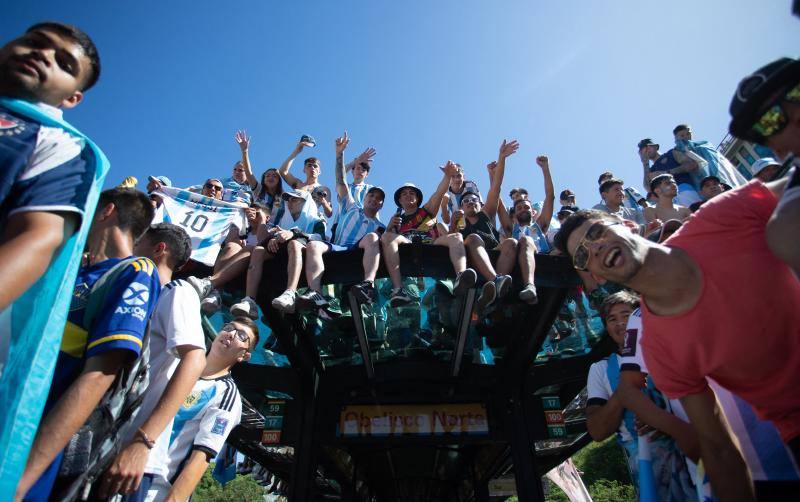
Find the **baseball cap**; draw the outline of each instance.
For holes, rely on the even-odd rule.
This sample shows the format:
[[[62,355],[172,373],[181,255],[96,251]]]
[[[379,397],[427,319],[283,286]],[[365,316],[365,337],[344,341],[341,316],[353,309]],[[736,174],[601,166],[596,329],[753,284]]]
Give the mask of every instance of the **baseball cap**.
[[[367,194],[368,194],[375,191],[380,192],[381,196],[384,200],[386,195],[384,190],[379,186],[373,186],[367,190]]]
[[[559,200],[566,199],[569,197],[573,197],[576,195],[569,189],[564,189],[560,194]]]
[[[779,92],[784,90],[800,81],[800,61],[785,57],[776,60],[760,68],[740,82],[730,104],[730,112],[732,119],[729,125],[729,132],[736,137],[758,143],[763,143],[766,139],[752,130],[752,126],[762,117],[769,106],[773,104]]]
[[[647,146],[653,145],[654,146],[658,149],[660,147],[656,142],[655,144],[651,138],[643,138],[638,144],[638,148],[641,149]]]
[[[782,164],[772,157],[766,157],[758,160],[749,167],[750,172],[754,176],[758,175],[764,168],[774,165],[779,166]]]
[[[304,191],[295,189],[294,190],[284,191],[282,194],[282,199],[287,200],[290,198],[296,198],[307,199],[309,195],[308,191]]]
[[[171,180],[167,177],[162,175],[160,176],[148,176],[148,180],[151,181],[156,181],[160,182],[163,186],[168,186],[168,187],[172,186]]]

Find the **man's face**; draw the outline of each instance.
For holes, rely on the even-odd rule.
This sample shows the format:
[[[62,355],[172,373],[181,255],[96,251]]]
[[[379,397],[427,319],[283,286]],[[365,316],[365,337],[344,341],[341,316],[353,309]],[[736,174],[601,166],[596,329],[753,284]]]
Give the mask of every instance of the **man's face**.
[[[623,188],[621,184],[615,184],[610,187],[608,191],[601,193],[601,198],[608,204],[617,205],[617,206],[622,204],[624,200],[625,196]]]
[[[245,183],[247,179],[245,169],[241,163],[242,162],[238,162],[233,166],[232,178],[238,183]]]
[[[357,163],[353,169],[354,180],[359,183],[363,181],[369,174],[369,169],[365,168],[361,163]]]
[[[771,181],[773,177],[777,171],[779,166],[773,165],[769,165],[764,168],[760,171],[754,177],[760,180],[765,183]]]
[[[304,164],[304,171],[305,175],[309,178],[314,178],[314,179],[318,178],[321,170],[320,164],[318,160],[313,161],[309,161]]]
[[[43,102],[53,106],[68,108],[76,106],[82,99],[83,94],[80,90],[91,71],[91,63],[81,47],[73,40],[52,31],[42,29],[27,33],[0,48],[0,84],[3,94],[36,102]]]
[[[409,187],[401,190],[399,197],[400,204],[404,207],[417,207],[420,202],[417,198],[416,191]]]
[[[519,224],[526,226],[530,224],[534,217],[534,212],[531,203],[526,199],[522,199],[522,202],[519,202],[514,205],[514,216]]]
[[[712,179],[704,183],[701,189],[701,193],[702,197],[706,200],[710,199],[718,195],[723,191],[721,183],[717,181]]]
[[[623,344],[628,320],[633,310],[629,305],[622,303],[612,305],[605,319],[607,331],[616,344],[621,348]]]
[[[384,198],[379,191],[375,190],[371,191],[365,195],[363,203],[365,209],[373,210],[377,212],[382,208],[384,202]]]
[[[655,160],[658,156],[658,150],[656,146],[654,145],[647,145],[649,146],[643,147],[643,153],[646,158],[650,160]]]
[[[616,224],[608,220],[591,219],[584,222],[570,234],[567,244],[567,250],[572,258],[580,244],[588,251],[588,260],[585,267],[594,277],[621,284],[625,284],[638,273],[644,263],[647,242],[632,233],[626,225]],[[584,239],[592,226],[597,223],[601,224],[599,238],[591,241]]]
[[[692,139],[692,132],[690,128],[688,128],[677,132],[675,135],[675,138],[680,140],[684,140],[688,141]]]
[[[233,363],[250,359],[251,346],[254,344],[255,338],[254,334],[250,328],[242,324],[236,322],[232,322],[224,325],[212,343],[211,352]],[[240,339],[243,334],[246,340]]]
[[[461,208],[465,215],[471,217],[476,216],[481,209],[481,205],[478,197],[474,195],[467,195],[461,199]]]
[[[792,153],[796,155],[800,154],[800,104],[796,103],[784,102],[781,105],[787,115],[787,124],[781,131],[767,139],[766,144],[776,155],[777,159],[781,161],[785,160],[788,155]]]
[[[661,182],[656,188],[656,193],[662,197],[666,197],[673,198],[677,196],[678,192],[678,187],[673,177],[671,177]]]
[[[450,186],[453,188],[460,188],[463,183],[464,179],[464,174],[462,170],[458,169],[455,173],[450,180]]]
[[[153,181],[148,181],[148,183],[146,187],[146,191],[149,193],[155,190],[157,186],[155,182]]]
[[[296,214],[302,211],[305,201],[305,200],[299,197],[289,197],[287,200],[287,206],[292,214]]]
[[[204,184],[202,192],[203,195],[216,199],[221,199],[222,197],[223,188],[220,182],[216,180],[209,180]]]

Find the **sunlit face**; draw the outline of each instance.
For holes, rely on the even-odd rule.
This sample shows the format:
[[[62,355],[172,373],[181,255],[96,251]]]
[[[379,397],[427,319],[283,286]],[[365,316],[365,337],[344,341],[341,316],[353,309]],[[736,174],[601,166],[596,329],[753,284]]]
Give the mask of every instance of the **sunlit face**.
[[[233,166],[232,177],[237,183],[245,183],[247,179],[246,172],[244,167],[241,162],[238,162]]]
[[[660,183],[655,189],[656,194],[662,197],[673,198],[677,196],[678,192],[678,187],[673,177],[669,177]]]
[[[374,190],[367,193],[364,198],[363,203],[364,208],[376,212],[380,210],[383,206],[384,198],[380,191]]]
[[[0,49],[0,82],[1,94],[19,98],[34,102],[43,102],[53,106],[68,108],[76,106],[82,99],[81,87],[91,72],[91,63],[81,47],[74,40],[43,28],[24,35],[10,42]]]
[[[399,200],[401,204],[404,208],[413,207],[417,207],[420,202],[417,197],[416,191],[412,188],[408,187],[401,190],[399,196]]]
[[[528,199],[517,199],[522,202],[517,202],[514,206],[514,216],[518,223],[524,226],[530,225],[535,217],[536,213]]]
[[[450,180],[450,187],[455,190],[459,190],[462,186],[464,181],[464,174],[462,169],[458,169],[455,173]]]
[[[304,203],[305,205],[305,200],[299,197],[289,197],[287,200],[287,206],[289,210],[292,214],[296,214],[303,210]]]
[[[353,175],[355,183],[362,183],[369,173],[369,169],[365,168],[362,163],[357,163],[353,169]]]
[[[692,132],[690,128],[688,128],[677,132],[674,137],[679,140],[684,140],[688,141],[692,139]]]
[[[280,176],[276,170],[272,169],[266,171],[264,175],[262,180],[262,184],[270,191],[274,193],[280,183]]]
[[[222,184],[217,180],[208,180],[203,187],[202,194],[208,197],[216,199],[222,199],[223,188]]]
[[[481,207],[480,201],[478,197],[472,194],[465,196],[461,199],[461,208],[465,215],[469,217],[476,216],[479,211],[480,211]]]
[[[625,284],[638,273],[643,265],[647,248],[647,241],[633,234],[627,226],[619,224],[606,225],[600,238],[585,244],[589,252],[586,268],[594,277],[621,284]],[[570,234],[567,244],[567,250],[572,258],[577,248],[582,242],[592,224],[605,221],[591,219],[584,222]]]
[[[625,196],[622,184],[616,183],[609,188],[606,192],[601,192],[601,197],[606,204],[610,204],[615,206],[619,206],[623,203]]]
[[[314,179],[318,178],[321,171],[321,167],[318,159],[313,161],[309,161],[304,164],[304,172],[307,178]]]
[[[701,193],[702,197],[706,200],[710,199],[722,193],[723,189],[721,183],[715,180],[711,179],[704,183],[701,189]]]
[[[633,311],[632,307],[623,303],[612,305],[607,315],[605,321],[607,330],[612,339],[616,342],[619,347],[622,347],[626,331],[628,319]]]
[[[255,342],[255,336],[251,329],[247,326],[236,322],[232,322],[224,326],[212,343],[211,352],[228,360],[245,361],[250,358],[250,353]],[[246,340],[241,339],[241,334],[244,334]],[[233,328],[229,330],[223,329],[229,326]]]
[[[789,154],[800,154],[800,104],[787,102],[784,101],[781,106],[785,111],[787,115],[787,124],[781,131],[768,138],[765,145],[770,148],[776,154],[776,158],[780,161],[784,161]]]

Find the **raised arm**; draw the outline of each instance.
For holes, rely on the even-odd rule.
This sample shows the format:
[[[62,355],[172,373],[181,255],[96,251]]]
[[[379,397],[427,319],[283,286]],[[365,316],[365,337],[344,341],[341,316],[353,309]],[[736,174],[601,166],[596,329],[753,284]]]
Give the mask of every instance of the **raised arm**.
[[[455,174],[457,167],[453,161],[448,160],[444,167],[440,168],[443,172],[443,176],[437,188],[426,204],[424,206],[425,210],[432,216],[435,216],[438,212],[442,199],[448,188],[451,177]]]
[[[552,218],[554,206],[554,187],[549,166],[549,160],[547,156],[541,155],[536,158],[536,162],[542,170],[542,172],[544,179],[545,197],[543,203],[542,209],[537,219],[537,222],[542,232],[546,232]]]
[[[676,149],[672,151],[675,159],[679,164],[678,166],[669,170],[669,173],[675,175],[675,174],[688,173],[696,172],[699,168],[698,163],[691,158],[685,153]]]
[[[241,162],[245,170],[247,182],[251,189],[255,189],[258,183],[258,179],[254,176],[249,159],[249,145],[250,139],[244,130],[241,130],[236,132],[235,138],[240,148],[242,156],[242,160]]]
[[[484,211],[493,221],[497,212],[501,189],[504,176],[507,158],[515,153],[519,146],[518,142],[515,140],[508,141],[504,140],[500,147],[497,162],[486,165],[490,175],[490,187],[484,207]]]
[[[638,153],[640,160],[642,164],[643,172],[643,187],[648,194],[650,191],[649,185],[652,177],[650,171],[650,167],[649,160],[646,155],[646,147],[639,149]]]
[[[498,212],[497,214],[500,226],[500,227],[507,236],[510,235],[513,225],[512,221],[511,216],[507,210],[503,201],[502,198],[499,198],[498,207]]]
[[[348,172],[352,170],[356,165],[362,162],[366,162],[367,164],[371,164],[372,158],[376,155],[376,151],[373,147],[369,147],[357,157],[345,165],[345,171]]]
[[[290,155],[281,165],[278,169],[278,172],[282,179],[293,188],[302,183],[303,182],[288,172],[297,155],[302,151],[304,147],[308,147],[313,146],[309,143],[300,141]]]
[[[344,151],[350,142],[346,130],[343,136],[335,139],[336,164],[335,168],[336,188],[337,193],[342,200],[347,199],[350,193],[346,184],[345,175],[346,175],[344,163]]]

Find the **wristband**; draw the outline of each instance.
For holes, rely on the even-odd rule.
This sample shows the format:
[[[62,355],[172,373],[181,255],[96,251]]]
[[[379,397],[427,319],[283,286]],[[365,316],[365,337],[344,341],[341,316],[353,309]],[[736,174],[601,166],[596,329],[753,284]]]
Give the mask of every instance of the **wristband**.
[[[152,450],[155,446],[155,442],[149,438],[147,434],[140,427],[137,431],[137,435],[138,435],[142,442],[148,449]]]

